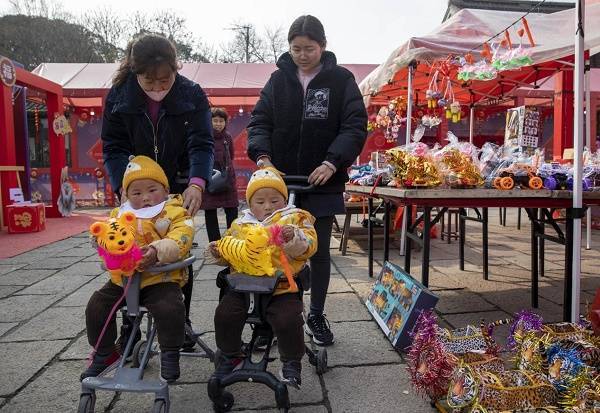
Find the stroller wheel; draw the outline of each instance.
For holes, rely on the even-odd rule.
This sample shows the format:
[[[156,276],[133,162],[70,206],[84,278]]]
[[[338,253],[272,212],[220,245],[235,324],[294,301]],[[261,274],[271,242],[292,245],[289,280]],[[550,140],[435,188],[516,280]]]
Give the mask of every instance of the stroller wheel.
[[[88,393],[86,394],[81,394],[77,412],[80,413],[92,413],[94,412],[95,402],[95,395]]]
[[[152,413],[167,413],[167,407],[166,403],[164,399],[155,399],[152,411]]]
[[[234,402],[234,398],[231,392],[224,391],[221,396],[218,400],[213,401],[213,408],[215,412],[220,413],[228,412],[232,409]]]
[[[323,349],[319,350],[317,354],[316,355],[316,372],[321,375],[327,371],[327,350],[323,348]]]
[[[132,368],[136,368],[140,367],[147,345],[147,341],[145,340],[139,340],[135,345],[132,352]]]

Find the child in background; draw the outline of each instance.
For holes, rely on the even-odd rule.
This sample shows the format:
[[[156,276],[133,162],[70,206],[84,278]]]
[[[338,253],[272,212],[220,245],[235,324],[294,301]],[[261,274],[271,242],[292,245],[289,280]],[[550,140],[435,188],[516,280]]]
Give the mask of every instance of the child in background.
[[[275,168],[265,168],[255,172],[250,179],[246,192],[246,196],[250,209],[243,211],[243,216],[235,220],[223,238],[244,239],[248,228],[257,225],[268,227],[275,225],[281,226],[283,242],[281,247],[295,276],[305,266],[306,262],[317,250],[317,237],[313,226],[314,217],[305,211],[286,204],[288,193],[285,183]],[[290,286],[285,277],[280,277],[274,293],[266,308],[266,320],[270,324],[277,339],[280,356],[283,365],[280,374],[282,381],[298,388],[301,383],[301,360],[304,354],[303,305],[301,296],[296,292],[290,292]],[[214,376],[220,378],[227,376],[242,360],[241,348],[242,344],[241,337],[247,315],[245,296],[240,293],[228,291],[219,303],[214,316],[216,344],[223,354]],[[284,271],[279,253],[274,253],[271,258],[273,267],[277,269],[276,277]],[[211,242],[208,249],[214,258],[221,258],[216,242]]]
[[[179,261],[189,255],[194,235],[193,221],[185,209],[180,195],[169,195],[168,180],[162,168],[151,159],[145,156],[130,157],[123,179],[122,187],[127,196],[128,201],[111,212],[111,219],[129,211],[136,215],[136,243],[143,251],[143,256],[137,268],[139,272],[158,263],[163,264]],[[179,352],[184,340],[185,309],[181,288],[187,281],[187,268],[163,273],[142,273],[140,289],[140,304],[148,308],[156,324],[161,352],[161,377],[170,383],[180,377]],[[115,344],[117,331],[115,317],[111,319],[104,335],[98,344],[99,336],[113,307],[123,294],[123,280],[110,280],[90,297],[86,310],[86,326],[89,345],[96,347],[91,365],[82,373],[81,378],[96,376],[118,359],[120,355]]]

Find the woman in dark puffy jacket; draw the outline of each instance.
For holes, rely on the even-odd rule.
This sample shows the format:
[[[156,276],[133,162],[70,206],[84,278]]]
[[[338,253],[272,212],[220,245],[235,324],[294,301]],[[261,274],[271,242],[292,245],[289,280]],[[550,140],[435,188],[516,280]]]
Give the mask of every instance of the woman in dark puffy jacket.
[[[361,94],[351,72],[338,65],[334,53],[325,50],[326,40],[323,26],[317,18],[307,15],[294,20],[289,30],[288,37],[290,51],[283,54],[277,62],[278,70],[274,72],[262,91],[248,126],[248,154],[258,165],[273,166],[285,174],[309,176],[309,182],[317,187],[315,193],[301,194],[297,199],[297,206],[308,211],[316,218],[315,227],[318,238],[318,251],[310,260],[311,274],[311,303],[305,329],[317,345],[328,345],[334,343],[334,338],[323,312],[330,278],[330,240],[334,215],[344,213],[343,190],[348,177],[345,171],[361,152],[367,136],[367,115]]]
[[[105,103],[101,135],[103,146],[104,165],[115,193],[120,194],[123,177],[130,155],[145,155],[155,160],[163,169],[168,179],[170,193],[182,194],[185,207],[193,217],[200,208],[205,185],[211,175],[213,159],[213,143],[210,107],[206,95],[199,85],[178,74],[179,65],[174,44],[164,37],[156,34],[145,34],[132,40],[126,49],[125,56],[116,73]],[[189,310],[194,278],[190,276],[188,282],[182,287],[189,324]],[[127,338],[129,325],[125,319],[121,342]],[[186,340],[185,346],[192,346],[194,341]]]
[[[209,241],[215,241],[221,238],[217,216],[217,208],[223,208],[225,212],[227,229],[238,216],[238,199],[235,178],[235,172],[233,164],[234,154],[233,139],[226,130],[228,118],[227,112],[222,108],[212,108],[212,118],[214,145],[214,164],[213,169],[217,170],[228,177],[225,187],[220,191],[213,193],[210,192],[210,185],[208,190],[204,195],[201,206],[205,214],[206,228]]]

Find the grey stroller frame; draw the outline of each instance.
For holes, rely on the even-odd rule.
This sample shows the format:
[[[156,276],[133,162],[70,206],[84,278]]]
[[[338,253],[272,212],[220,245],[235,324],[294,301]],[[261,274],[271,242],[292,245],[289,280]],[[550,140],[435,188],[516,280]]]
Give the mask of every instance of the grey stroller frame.
[[[207,389],[209,397],[213,403],[213,411],[218,412],[227,412],[232,409],[234,402],[234,395],[224,388],[238,382],[257,382],[265,385],[274,391],[278,411],[287,412],[291,407],[287,385],[280,380],[267,370],[268,363],[275,360],[270,355],[274,337],[273,330],[266,320],[265,311],[276,287],[278,278],[274,277],[258,277],[240,273],[229,274],[229,269],[225,268],[217,275],[217,285],[220,289],[220,300],[228,289],[245,295],[247,309],[246,322],[252,329],[252,336],[249,343],[243,345],[241,350],[245,356],[240,366],[221,379],[213,376],[208,382]],[[289,191],[289,198],[288,205],[293,205],[296,193],[310,192],[314,185],[307,185],[307,176],[283,176]],[[317,374],[323,374],[327,369],[327,352],[325,348],[314,350],[304,344],[309,363],[315,367]],[[301,300],[304,292],[310,289],[310,271],[306,265],[297,276],[297,283]],[[257,361],[252,361],[252,355],[257,349],[257,342],[259,337],[265,337],[267,343],[262,357]],[[217,349],[215,357],[215,367],[219,366],[220,350]]]
[[[141,280],[141,273],[135,271],[126,295],[126,308],[123,309],[129,317],[133,319],[133,332],[139,328],[145,315],[147,316],[147,325],[146,340],[140,340],[134,347],[135,334],[130,334],[125,347],[124,354],[128,354],[133,350],[133,358],[131,367],[125,367],[126,358],[122,356],[114,363],[97,376],[84,378],[81,384],[82,388],[77,413],[94,413],[96,398],[96,391],[128,392],[141,393],[155,393],[155,398],[152,413],[169,413],[170,403],[168,384],[162,379],[144,379],[144,373],[151,356],[159,353],[152,345],[156,336],[156,328],[151,315],[145,307],[139,305],[139,296]],[[204,353],[181,353],[181,355],[208,358],[214,363],[215,353],[199,338],[203,333],[196,333],[186,324],[186,334],[193,338],[200,346]],[[146,271],[154,273],[176,270],[190,266],[196,259],[193,255],[183,260],[175,263],[150,268]],[[112,377],[106,377],[112,370],[116,370]]]

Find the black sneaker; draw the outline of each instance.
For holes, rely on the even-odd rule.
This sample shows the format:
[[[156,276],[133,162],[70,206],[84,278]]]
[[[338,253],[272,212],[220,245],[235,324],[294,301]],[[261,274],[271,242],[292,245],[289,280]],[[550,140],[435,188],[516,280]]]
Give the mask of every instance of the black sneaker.
[[[280,375],[281,381],[287,385],[292,386],[299,390],[301,383],[301,370],[302,366],[300,361],[295,360],[284,362],[280,371]]]
[[[92,362],[84,372],[80,376],[80,381],[88,377],[96,377],[120,358],[120,354],[116,351],[108,354],[103,355],[96,353],[93,357]]]
[[[232,373],[236,368],[242,364],[243,358],[239,357],[233,357],[221,355],[217,366],[212,376],[217,378],[220,380]]]
[[[122,325],[120,330],[120,334],[116,342],[116,347],[118,352],[124,356],[127,361],[130,361],[133,349],[136,343],[141,340],[141,330],[138,328],[135,333],[135,339],[131,346],[128,354],[124,354],[126,347],[133,325],[129,322],[124,321],[123,325]]]
[[[161,353],[161,377],[169,383],[176,381],[180,376],[180,368],[179,361],[180,355],[178,351],[166,351]]]
[[[313,342],[318,345],[325,346],[331,345],[335,342],[333,334],[330,329],[330,326],[328,321],[323,314],[309,314],[305,324],[304,329],[307,334],[312,337]]]

